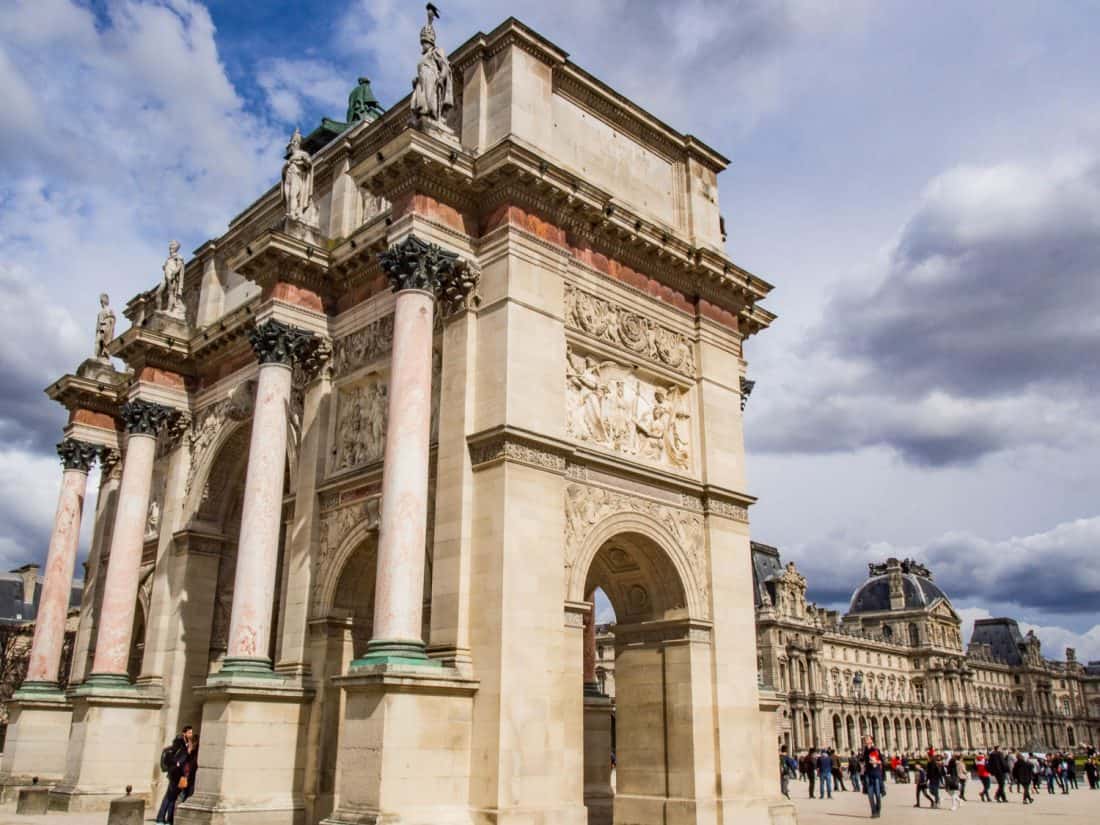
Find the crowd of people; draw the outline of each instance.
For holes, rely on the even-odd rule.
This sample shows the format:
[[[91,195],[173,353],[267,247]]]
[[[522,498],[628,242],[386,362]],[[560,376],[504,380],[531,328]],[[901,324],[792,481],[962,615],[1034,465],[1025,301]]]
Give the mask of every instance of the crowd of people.
[[[921,807],[926,800],[931,809],[948,803],[953,812],[967,801],[966,790],[969,783],[977,782],[981,788],[977,799],[983,802],[1009,803],[1008,793],[1019,793],[1022,804],[1032,804],[1044,785],[1048,794],[1067,794],[1080,787],[1077,757],[1071,753],[1035,753],[995,747],[989,751],[966,753],[930,749],[924,754],[890,754],[878,749],[871,736],[865,736],[863,750],[843,755],[830,748],[812,748],[798,758],[789,753],[787,746],[781,746],[779,763],[782,794],[789,799],[791,780],[807,782],[809,799],[832,799],[833,790],[859,792],[868,796],[872,819],[880,816],[888,776],[893,778],[893,784],[912,784],[916,787],[914,807]],[[1100,790],[1100,757],[1092,746],[1085,749],[1083,771],[1089,789]]]

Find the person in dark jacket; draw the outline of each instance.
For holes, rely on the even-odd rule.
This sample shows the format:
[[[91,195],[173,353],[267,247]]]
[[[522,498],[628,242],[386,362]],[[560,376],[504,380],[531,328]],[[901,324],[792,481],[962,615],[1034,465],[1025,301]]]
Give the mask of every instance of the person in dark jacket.
[[[926,770],[933,808],[938,808],[940,803],[940,789],[946,776],[941,754],[936,754],[929,759],[926,765]]]
[[[1005,788],[1007,769],[1007,764],[1002,753],[998,747],[994,747],[987,760],[987,768],[997,782],[997,789],[994,799],[999,803],[1007,803],[1007,797],[1005,792]]]
[[[928,779],[927,772],[924,767],[918,764],[917,768],[916,785],[916,795],[914,807],[920,808],[922,795],[927,799],[930,805],[934,807],[934,800],[928,792]]]
[[[1031,796],[1031,791],[1033,776],[1033,770],[1030,760],[1024,756],[1024,754],[1018,752],[1017,756],[1013,769],[1014,776],[1013,777],[1016,782],[1023,789],[1023,804],[1033,804],[1034,800]]]
[[[835,752],[835,750],[830,748],[828,752],[832,762],[833,787],[839,791],[846,791],[843,777],[842,760],[841,756]]]
[[[832,799],[833,761],[830,752],[826,750],[821,750],[817,759],[816,764],[820,784],[819,789],[819,798],[825,799],[827,793],[828,799]]]
[[[804,758],[804,771],[808,781],[809,795],[811,799],[815,798],[814,790],[815,786],[815,778],[816,764],[815,751],[811,747]]]
[[[862,776],[865,792],[869,800],[872,818],[879,818],[881,814],[881,804],[884,793],[884,757],[882,753],[875,745],[872,737],[869,735],[864,737],[864,746],[861,756]]]
[[[861,776],[859,759],[854,751],[850,755],[848,763],[849,778],[851,782],[853,791],[857,792],[861,792]]]
[[[171,747],[171,753],[169,760],[167,774],[168,785],[156,818],[157,823],[173,823],[175,806],[179,796],[188,786],[187,778],[189,774],[189,754],[185,738],[181,734],[174,739]]]

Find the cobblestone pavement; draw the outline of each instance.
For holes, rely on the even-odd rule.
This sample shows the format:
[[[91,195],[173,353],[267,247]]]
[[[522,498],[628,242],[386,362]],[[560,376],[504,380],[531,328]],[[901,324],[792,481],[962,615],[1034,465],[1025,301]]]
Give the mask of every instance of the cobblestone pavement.
[[[967,795],[972,801],[962,804],[958,811],[951,812],[949,799],[944,795],[941,809],[931,810],[923,800],[921,809],[914,808],[915,785],[909,784],[897,785],[889,783],[880,821],[884,825],[950,825],[970,825],[974,823],[987,823],[999,825],[1036,825],[1047,822],[1069,825],[1096,825],[1100,820],[1100,790],[1091,792],[1083,782],[1081,789],[1066,795],[1048,795],[1045,789],[1035,796],[1036,804],[1024,806],[1019,793],[1009,793],[1009,803],[1001,804],[976,801],[980,786],[968,782]],[[853,819],[869,819],[869,805],[864,795],[851,792],[834,792],[832,800],[808,799],[806,783],[791,782],[791,796],[798,810],[800,825],[840,825]]]

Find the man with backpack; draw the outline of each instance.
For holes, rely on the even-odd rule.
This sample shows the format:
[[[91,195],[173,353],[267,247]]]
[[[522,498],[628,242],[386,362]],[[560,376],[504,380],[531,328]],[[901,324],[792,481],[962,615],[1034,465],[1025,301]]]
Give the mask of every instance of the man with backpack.
[[[192,727],[188,726],[173,741],[171,745],[163,749],[160,758],[160,768],[167,776],[167,788],[156,818],[157,825],[171,825],[174,821],[174,813],[177,800],[182,796],[184,800],[193,792],[191,777],[197,764],[193,759],[194,748]]]

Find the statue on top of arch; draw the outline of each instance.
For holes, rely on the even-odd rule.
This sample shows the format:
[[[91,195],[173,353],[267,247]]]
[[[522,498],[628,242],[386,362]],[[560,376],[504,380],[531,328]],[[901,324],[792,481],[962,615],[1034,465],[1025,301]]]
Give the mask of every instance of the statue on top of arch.
[[[442,48],[438,46],[433,22],[441,16],[435,5],[429,2],[426,6],[428,23],[420,30],[420,43],[422,52],[412,84],[413,89],[410,107],[414,125],[419,127],[426,126],[447,132],[451,131],[444,120],[454,105],[453,77],[450,64]]]

